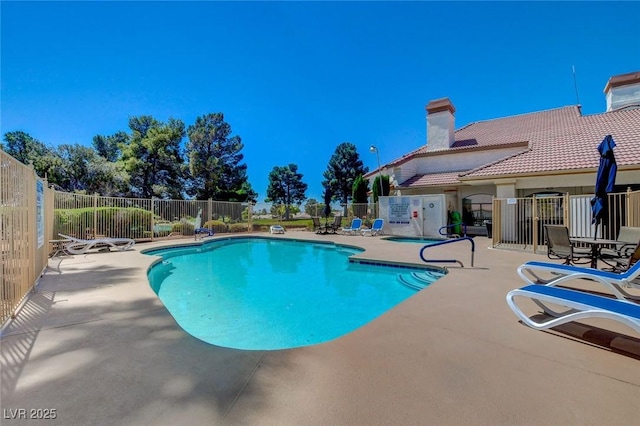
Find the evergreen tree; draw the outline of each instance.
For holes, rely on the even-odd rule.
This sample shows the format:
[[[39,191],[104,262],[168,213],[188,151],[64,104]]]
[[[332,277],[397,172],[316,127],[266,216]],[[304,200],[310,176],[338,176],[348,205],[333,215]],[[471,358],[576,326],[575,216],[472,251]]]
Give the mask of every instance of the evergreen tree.
[[[189,140],[187,144],[187,151],[191,181],[187,192],[199,199],[233,200],[244,201],[257,199],[257,194],[252,190],[247,178],[247,165],[241,163],[243,156],[241,152],[244,146],[239,135],[231,136],[231,126],[225,121],[222,113],[212,113],[197,118],[194,124],[187,129]]]
[[[127,145],[129,137],[125,132],[120,131],[115,134],[110,136],[95,135],[93,139],[93,146],[96,151],[96,153],[110,162],[115,162],[119,159],[122,147]]]
[[[331,192],[334,200],[341,201],[344,207],[344,215],[347,216],[347,204],[351,198],[354,180],[359,175],[365,175],[368,171],[368,167],[365,167],[360,159],[354,144],[348,142],[344,142],[337,147],[329,162],[327,169],[323,174],[324,180],[322,184],[326,188],[331,188]]]
[[[290,215],[290,205],[295,204],[300,205],[305,199],[305,193],[307,189],[307,184],[303,183],[302,179],[303,175],[297,171],[298,168],[296,164],[290,164],[287,166],[281,167],[275,166],[269,175],[269,185],[267,189],[267,195],[266,202],[272,202],[275,204],[283,204],[285,207],[285,220],[288,220]]]
[[[358,175],[354,181],[352,191],[352,198],[354,214],[357,217],[364,217],[367,215],[368,201],[368,180],[364,179],[362,175]]]
[[[130,179],[130,192],[133,196],[145,198],[157,197],[167,199],[183,199],[183,191],[184,163],[180,148],[180,144],[185,132],[183,122],[172,118],[166,123],[159,122],[150,116],[132,117],[128,122],[132,132],[129,143],[122,148],[122,157],[125,171],[129,173]]]
[[[383,175],[381,176],[379,175],[375,177],[372,187],[373,197],[374,203],[378,203],[378,197],[382,195],[383,196],[390,196],[390,181],[388,175]],[[382,178],[382,191],[381,193],[380,181]]]

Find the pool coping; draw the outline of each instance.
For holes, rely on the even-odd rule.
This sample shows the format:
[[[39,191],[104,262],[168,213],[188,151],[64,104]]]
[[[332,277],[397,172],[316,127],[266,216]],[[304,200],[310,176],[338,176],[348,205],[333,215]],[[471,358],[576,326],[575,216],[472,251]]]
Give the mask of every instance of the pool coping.
[[[348,257],[349,263],[356,263],[368,265],[375,265],[402,268],[441,271],[446,274],[449,270],[445,266],[429,265],[425,265],[425,263],[400,262],[394,261],[382,260],[366,256],[366,248],[359,245],[343,243],[337,243],[333,241],[318,241],[300,238],[290,237],[275,237],[271,235],[238,235],[234,236],[227,236],[213,237],[203,241],[202,240],[185,243],[168,244],[166,246],[144,249],[139,252],[146,255],[154,255],[154,252],[179,248],[199,247],[218,242],[231,240],[252,239],[275,240],[273,241],[281,240],[297,242],[318,244],[336,247],[342,247],[360,251]],[[150,268],[162,261],[162,259],[158,259],[151,264]]]

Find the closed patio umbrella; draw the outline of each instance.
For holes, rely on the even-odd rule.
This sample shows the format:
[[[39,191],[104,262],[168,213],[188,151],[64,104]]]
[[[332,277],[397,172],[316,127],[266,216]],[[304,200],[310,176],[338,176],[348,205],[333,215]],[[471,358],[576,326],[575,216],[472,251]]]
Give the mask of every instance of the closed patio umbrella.
[[[595,224],[595,234],[594,238],[597,238],[598,223],[605,223],[608,219],[608,193],[613,192],[617,170],[617,166],[613,150],[616,145],[614,140],[611,135],[607,135],[597,148],[600,154],[600,161],[596,179],[595,190],[595,197],[591,200],[592,210],[592,223]]]

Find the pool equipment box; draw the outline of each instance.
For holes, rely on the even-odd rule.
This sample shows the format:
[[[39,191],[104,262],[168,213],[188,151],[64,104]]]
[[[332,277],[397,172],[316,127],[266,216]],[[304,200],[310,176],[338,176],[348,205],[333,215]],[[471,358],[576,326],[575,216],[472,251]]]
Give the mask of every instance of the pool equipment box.
[[[448,205],[456,206],[456,200],[454,195],[440,194],[431,195],[399,196],[391,196],[379,197],[380,211],[379,216],[385,220],[385,234],[392,235],[414,237],[444,238],[439,232],[440,228],[447,225]]]

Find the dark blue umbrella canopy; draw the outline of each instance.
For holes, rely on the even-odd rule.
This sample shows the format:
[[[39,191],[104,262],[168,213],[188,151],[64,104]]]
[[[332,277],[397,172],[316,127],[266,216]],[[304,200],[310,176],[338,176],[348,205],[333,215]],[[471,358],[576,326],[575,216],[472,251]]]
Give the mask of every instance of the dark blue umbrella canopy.
[[[592,208],[592,223],[596,224],[596,236],[598,223],[602,223],[608,219],[608,193],[613,192],[614,188],[617,170],[617,166],[613,150],[616,145],[611,135],[607,135],[597,148],[600,154],[600,161],[596,179],[595,192],[595,197],[591,200]]]

